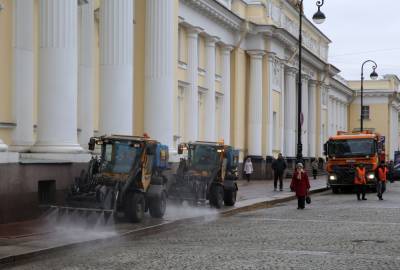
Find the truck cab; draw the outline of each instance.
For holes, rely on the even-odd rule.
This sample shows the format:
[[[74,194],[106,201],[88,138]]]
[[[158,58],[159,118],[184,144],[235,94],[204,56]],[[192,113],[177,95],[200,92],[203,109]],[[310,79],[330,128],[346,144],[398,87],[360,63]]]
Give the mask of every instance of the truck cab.
[[[335,193],[346,187],[352,187],[354,184],[355,170],[356,166],[362,163],[366,169],[367,185],[372,188],[375,188],[376,182],[375,175],[375,171],[381,161],[385,159],[384,146],[384,142],[383,137],[379,134],[365,131],[365,132],[352,133],[340,132],[335,136],[330,137],[324,146],[324,151],[327,159],[326,168],[328,175],[327,184],[332,190]]]

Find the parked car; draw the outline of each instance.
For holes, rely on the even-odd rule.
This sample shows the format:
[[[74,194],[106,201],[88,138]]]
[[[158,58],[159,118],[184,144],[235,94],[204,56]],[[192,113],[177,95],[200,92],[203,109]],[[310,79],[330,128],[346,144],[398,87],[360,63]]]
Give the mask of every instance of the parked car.
[[[393,170],[393,180],[396,181],[400,181],[400,163],[398,163],[394,165]]]

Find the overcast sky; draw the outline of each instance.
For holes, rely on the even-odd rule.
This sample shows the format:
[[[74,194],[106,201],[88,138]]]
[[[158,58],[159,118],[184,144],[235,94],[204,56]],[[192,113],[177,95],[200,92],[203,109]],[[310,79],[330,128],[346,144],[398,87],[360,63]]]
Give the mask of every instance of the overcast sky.
[[[317,26],[333,41],[330,45],[329,57],[329,61],[342,71],[340,75],[349,80],[356,79],[360,79],[361,65],[365,60],[370,59],[375,60],[378,65],[377,71],[379,75],[390,74],[395,74],[400,76],[400,0],[325,0],[324,6],[320,9],[327,17],[326,21],[322,24]],[[304,4],[305,12],[308,18],[312,18],[317,9],[315,0],[304,0]],[[370,65],[366,64],[364,68],[364,72],[367,78],[372,70]]]

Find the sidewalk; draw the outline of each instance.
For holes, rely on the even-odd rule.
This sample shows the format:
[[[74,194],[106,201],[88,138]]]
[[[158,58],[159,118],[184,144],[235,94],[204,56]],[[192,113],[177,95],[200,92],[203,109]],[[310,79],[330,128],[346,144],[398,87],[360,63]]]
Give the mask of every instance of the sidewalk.
[[[143,222],[138,224],[125,223],[102,225],[90,225],[74,220],[70,220],[61,224],[55,223],[50,218],[10,224],[0,224],[0,264],[14,261],[23,257],[28,257],[54,249],[59,249],[64,246],[73,245],[90,241],[115,237],[118,237],[143,230],[193,218],[204,216],[212,216],[216,217],[220,214],[229,213],[231,214],[257,205],[268,204],[292,199],[294,195],[289,189],[290,179],[284,179],[284,190],[281,192],[273,190],[273,180],[255,180],[248,183],[244,180],[237,181],[239,188],[237,201],[234,207],[225,207],[219,210],[205,206],[192,207],[185,205],[184,206],[168,203],[166,213],[163,219],[154,219],[147,216]],[[310,180],[312,191],[318,191],[326,188],[326,177],[321,177],[316,180]]]

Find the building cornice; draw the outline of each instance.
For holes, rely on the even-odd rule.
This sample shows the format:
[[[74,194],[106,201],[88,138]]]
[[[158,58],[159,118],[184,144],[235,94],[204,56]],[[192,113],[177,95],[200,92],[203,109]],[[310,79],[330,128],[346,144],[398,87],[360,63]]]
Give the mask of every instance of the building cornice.
[[[266,35],[266,36],[275,38],[283,44],[289,51],[293,52],[297,52],[298,39],[285,29],[284,28],[280,28],[274,25],[254,25],[254,31]],[[305,47],[303,45],[303,58],[306,62],[320,70],[325,70],[328,65],[332,67],[333,66],[326,62],[318,56]],[[331,75],[335,75],[339,70],[335,69],[330,69]]]
[[[346,85],[341,81],[333,77],[332,79],[331,77],[330,83],[331,87],[332,87],[339,90],[344,94],[350,97],[354,95],[354,94],[353,90]]]
[[[230,10],[225,6],[217,1],[213,0],[179,0],[189,6],[193,7],[198,12],[203,14],[207,17],[231,29],[236,31],[241,30],[242,24],[244,20],[238,16]]]

